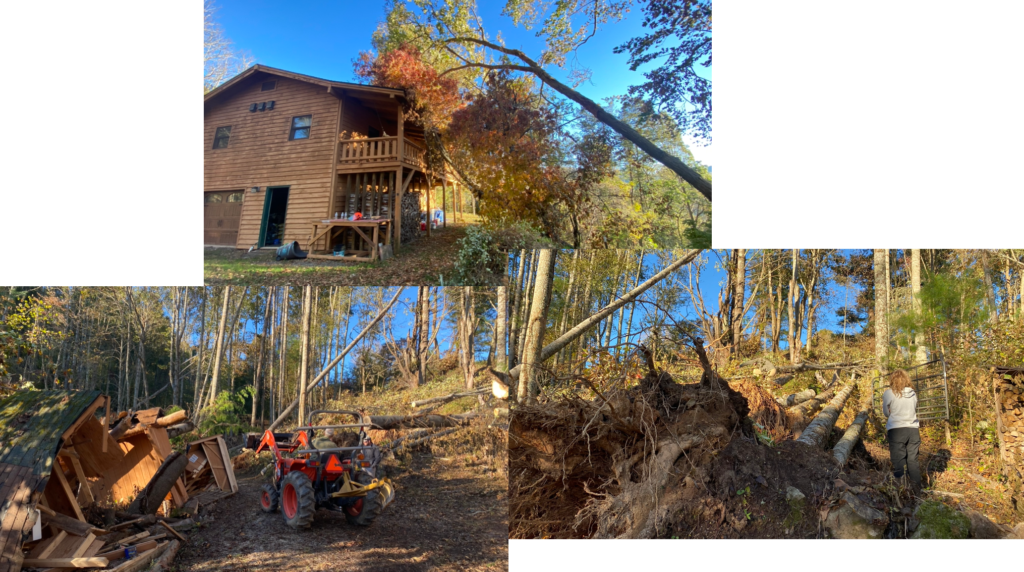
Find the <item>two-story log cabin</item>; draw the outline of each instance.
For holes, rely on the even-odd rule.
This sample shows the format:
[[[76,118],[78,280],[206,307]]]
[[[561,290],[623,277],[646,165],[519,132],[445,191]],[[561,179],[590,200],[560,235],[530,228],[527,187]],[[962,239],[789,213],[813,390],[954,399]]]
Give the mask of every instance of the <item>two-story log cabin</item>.
[[[426,191],[427,181],[442,184],[436,176],[427,178],[422,128],[402,120],[403,90],[331,81],[264,66],[256,65],[204,95],[204,244],[239,247],[271,247],[297,240],[303,248],[331,252],[342,246],[364,254],[376,253],[376,242],[398,244],[414,235],[419,226],[420,194],[413,197],[411,191]],[[329,228],[328,222],[349,220],[357,211],[366,223],[379,222],[372,235],[367,228]]]

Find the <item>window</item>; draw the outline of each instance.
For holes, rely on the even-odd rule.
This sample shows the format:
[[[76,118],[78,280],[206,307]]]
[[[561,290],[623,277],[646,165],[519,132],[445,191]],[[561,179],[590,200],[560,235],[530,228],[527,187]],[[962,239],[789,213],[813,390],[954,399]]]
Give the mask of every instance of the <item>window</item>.
[[[268,82],[263,82],[261,87],[261,91],[267,91],[274,90],[276,86],[276,81],[266,81]]]
[[[206,203],[223,203],[223,194],[219,193],[205,193],[204,199]]]
[[[228,147],[231,126],[225,127],[216,127],[215,136],[213,145],[213,149],[220,149]]]
[[[289,140],[306,139],[310,137],[311,115],[307,115],[305,116],[293,117],[292,122]]]
[[[240,191],[236,192],[232,192],[227,195],[227,203],[238,203],[242,202],[244,197],[244,193]]]

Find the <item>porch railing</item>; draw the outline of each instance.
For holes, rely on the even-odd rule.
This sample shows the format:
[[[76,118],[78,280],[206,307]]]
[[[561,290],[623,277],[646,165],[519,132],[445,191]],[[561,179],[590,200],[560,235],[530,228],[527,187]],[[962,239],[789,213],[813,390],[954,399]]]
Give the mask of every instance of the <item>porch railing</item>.
[[[340,140],[338,166],[346,166],[390,162],[398,161],[398,136],[385,137],[352,139],[344,139]],[[405,138],[404,147],[403,162],[420,167],[425,166],[425,148]]]

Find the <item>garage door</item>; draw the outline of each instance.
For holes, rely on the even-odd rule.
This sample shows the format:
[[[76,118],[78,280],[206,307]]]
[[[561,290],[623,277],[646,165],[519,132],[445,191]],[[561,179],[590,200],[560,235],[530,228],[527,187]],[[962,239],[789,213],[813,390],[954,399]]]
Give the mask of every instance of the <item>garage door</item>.
[[[236,246],[243,196],[243,191],[204,192],[204,244]]]

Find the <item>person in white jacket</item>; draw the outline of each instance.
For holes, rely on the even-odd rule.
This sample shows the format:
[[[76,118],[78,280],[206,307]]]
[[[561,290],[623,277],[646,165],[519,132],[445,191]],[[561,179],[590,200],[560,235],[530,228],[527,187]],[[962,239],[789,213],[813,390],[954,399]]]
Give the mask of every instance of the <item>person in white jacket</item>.
[[[883,394],[883,413],[887,418],[886,430],[894,476],[899,478],[907,474],[914,489],[921,489],[921,477],[917,458],[920,446],[919,421],[917,415],[917,396],[910,378],[905,370],[896,370],[889,375],[889,387]]]

